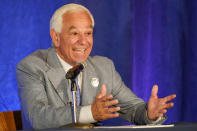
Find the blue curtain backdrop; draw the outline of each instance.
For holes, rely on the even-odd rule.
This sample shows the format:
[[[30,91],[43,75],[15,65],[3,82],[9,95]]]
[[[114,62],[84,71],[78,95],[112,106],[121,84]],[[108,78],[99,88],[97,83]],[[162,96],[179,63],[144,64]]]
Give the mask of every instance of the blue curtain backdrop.
[[[51,45],[51,40],[49,34],[49,21],[51,16],[56,9],[64,4],[73,2],[81,4],[89,8],[94,16],[95,20],[94,45],[93,50],[91,55],[97,55],[106,56],[113,60],[117,69],[126,85],[134,91],[136,95],[148,102],[153,84],[159,84],[159,98],[173,93],[177,94],[177,98],[174,100],[175,104],[174,108],[167,112],[168,119],[166,123],[185,121],[197,121],[197,105],[196,101],[197,97],[197,43],[197,1],[195,0],[88,0],[0,0],[0,78],[0,111],[20,110],[20,103],[17,94],[17,87],[15,77],[15,67],[20,60],[29,54],[40,48],[45,49]],[[126,124],[119,119],[114,120],[109,120],[108,123],[112,125],[117,124]]]

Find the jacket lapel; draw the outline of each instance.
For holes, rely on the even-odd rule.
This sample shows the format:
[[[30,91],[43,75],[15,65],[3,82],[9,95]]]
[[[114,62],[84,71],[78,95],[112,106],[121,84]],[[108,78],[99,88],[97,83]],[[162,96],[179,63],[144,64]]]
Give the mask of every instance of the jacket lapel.
[[[84,72],[83,71],[82,90],[82,105],[89,105],[93,103],[95,99],[97,94],[99,93],[101,88],[99,87],[101,87],[102,79],[100,78],[99,77],[98,73],[96,71],[95,66],[92,65],[89,61],[88,59],[87,62],[87,66]],[[98,79],[99,84],[97,85],[99,86],[94,86],[94,84],[92,84],[92,82],[94,78]]]
[[[55,50],[54,48],[50,48],[49,51],[47,59],[47,66],[46,73],[55,90],[61,99],[66,105],[68,101],[69,102],[72,102],[72,96],[70,86],[70,81],[65,78],[66,73],[61,65],[55,52]],[[94,69],[97,68],[93,65],[91,63],[88,59],[87,62],[87,66],[82,76],[82,93],[81,91],[82,99],[82,105],[89,105],[93,103],[95,99],[97,94],[100,92],[101,86],[103,81],[99,74],[98,69]],[[97,78],[99,83],[97,87],[93,86],[91,83],[94,78]],[[67,98],[67,102],[66,100]]]
[[[62,66],[61,65],[55,52],[55,49],[53,48],[52,47],[49,51],[47,59],[47,66],[48,68],[46,72],[49,79],[51,83],[52,83],[55,90],[59,96],[62,101],[66,104],[68,103],[66,102],[71,102],[72,100],[71,93],[69,85],[69,81],[65,78],[66,72],[64,71]],[[65,100],[67,99],[68,101]]]

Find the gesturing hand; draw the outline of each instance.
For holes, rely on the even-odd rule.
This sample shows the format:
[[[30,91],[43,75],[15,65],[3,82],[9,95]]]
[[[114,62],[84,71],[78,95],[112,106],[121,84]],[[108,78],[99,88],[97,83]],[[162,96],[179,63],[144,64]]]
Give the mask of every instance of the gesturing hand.
[[[158,98],[157,94],[158,90],[158,86],[156,85],[154,85],[152,89],[151,96],[148,102],[148,106],[147,113],[149,119],[151,120],[155,120],[159,117],[163,116],[165,112],[166,114],[167,110],[168,109],[169,109],[173,107],[174,103],[170,102],[172,103],[166,103],[169,101],[173,100],[176,96],[175,94],[167,96],[167,97],[162,98]]]
[[[109,107],[117,104],[118,104],[118,100],[117,99],[113,100],[110,100],[114,97],[110,94],[106,95],[106,86],[104,85],[102,85],[102,88],[100,93],[96,96],[96,100],[94,102],[91,107],[92,114],[94,119],[98,121],[105,120],[110,118],[114,118],[119,116],[120,115],[116,112],[120,110],[120,107]]]

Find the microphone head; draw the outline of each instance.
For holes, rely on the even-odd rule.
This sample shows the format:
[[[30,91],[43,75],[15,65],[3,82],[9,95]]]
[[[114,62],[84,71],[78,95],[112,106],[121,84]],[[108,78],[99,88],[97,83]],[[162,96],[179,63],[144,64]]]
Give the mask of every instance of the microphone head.
[[[86,67],[87,67],[87,63],[84,61],[79,63],[79,64],[83,65],[83,69],[80,71],[84,72]]]
[[[82,62],[78,63],[78,64],[74,66],[70,69],[69,70],[66,74],[66,79],[74,79],[78,76],[81,71],[84,71],[87,65],[86,62]]]

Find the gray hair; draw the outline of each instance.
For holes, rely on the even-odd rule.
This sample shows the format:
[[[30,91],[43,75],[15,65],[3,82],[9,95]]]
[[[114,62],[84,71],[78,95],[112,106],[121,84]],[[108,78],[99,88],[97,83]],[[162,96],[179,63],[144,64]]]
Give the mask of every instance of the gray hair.
[[[91,19],[93,28],[94,26],[94,19],[92,15],[89,10],[85,7],[81,5],[72,3],[71,4],[67,4],[57,9],[53,15],[50,21],[50,30],[53,29],[56,31],[54,32],[60,33],[62,28],[62,24],[63,20],[62,19],[62,15],[68,12],[84,11],[86,11],[89,15]]]

